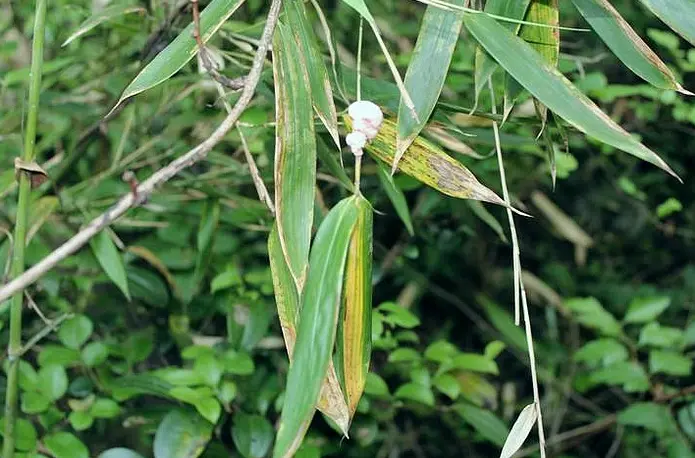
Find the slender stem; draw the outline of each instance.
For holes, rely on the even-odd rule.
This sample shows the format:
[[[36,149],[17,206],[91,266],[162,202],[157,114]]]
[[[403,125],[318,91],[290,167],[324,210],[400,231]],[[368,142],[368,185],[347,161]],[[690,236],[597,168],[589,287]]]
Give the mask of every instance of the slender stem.
[[[203,159],[214,146],[221,141],[235,124],[252,99],[261,76],[266,56],[280,12],[282,0],[273,0],[252,66],[246,78],[246,82],[239,98],[229,114],[208,138],[186,153],[152,175],[137,187],[137,193],[129,192],[105,212],[93,220],[82,230],[20,276],[0,288],[0,302],[33,283],[57,264],[78,250],[102,230],[131,208],[142,204],[157,187],[167,182],[181,171]]]
[[[356,97],[358,101],[361,100],[361,66],[362,58],[363,36],[363,26],[364,22],[362,17],[360,17],[359,29],[358,38],[357,63],[356,74]]]
[[[5,409],[5,423],[3,453],[3,458],[10,458],[14,456],[16,436],[15,428],[17,417],[18,393],[18,366],[19,356],[22,350],[21,343],[23,296],[21,289],[11,298],[10,331],[8,347],[8,359],[9,363],[7,385]],[[35,145],[42,71],[46,9],[46,0],[37,0],[34,25],[27,120],[22,160],[26,163],[33,162],[35,157]],[[14,244],[10,274],[13,279],[19,277],[24,273],[26,232],[27,232],[31,185],[29,174],[23,171],[19,175],[18,203],[14,231]]]

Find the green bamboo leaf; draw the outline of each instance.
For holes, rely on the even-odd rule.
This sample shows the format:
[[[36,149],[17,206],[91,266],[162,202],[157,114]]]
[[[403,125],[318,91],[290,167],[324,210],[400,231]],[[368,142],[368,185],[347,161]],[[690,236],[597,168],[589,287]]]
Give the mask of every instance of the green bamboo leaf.
[[[503,201],[492,191],[481,184],[471,172],[462,164],[448,155],[436,145],[419,135],[406,151],[398,165],[400,170],[427,185],[447,195],[459,198],[479,200],[505,206]],[[385,118],[377,136],[366,145],[365,149],[369,154],[387,164],[392,164],[395,152],[396,126],[394,122]],[[350,130],[353,120],[346,114],[342,120]]]
[[[422,130],[433,111],[442,90],[449,68],[455,47],[461,31],[463,13],[443,10],[434,6],[428,6],[424,15],[413,54],[405,76],[405,88],[412,98],[419,119],[413,118],[402,98],[399,108],[398,117],[397,153],[395,161],[398,162],[405,151]],[[467,0],[452,0],[452,3],[463,6]]]
[[[276,28],[273,49],[273,70],[275,85],[276,107],[275,192],[276,214],[281,245],[298,290],[302,291],[308,265],[311,232],[313,219],[316,175],[316,144],[308,73],[303,54],[290,29],[281,21]]]
[[[528,44],[488,17],[481,14],[464,16],[464,22],[472,34],[496,61],[533,95],[572,125],[586,134],[659,167],[678,178],[669,166],[655,153],[646,147],[624,130],[602,111],[555,68],[551,66]]]
[[[130,301],[130,295],[125,267],[123,260],[117,248],[106,230],[100,232],[97,236],[90,240],[90,245],[94,254],[103,270],[112,282],[122,291],[126,298]]]
[[[672,29],[695,46],[695,0],[639,0],[644,5]]]
[[[291,362],[292,362],[297,333],[297,325],[299,318],[300,303],[294,280],[288,267],[281,249],[280,241],[276,224],[271,231],[268,241],[268,250],[277,309],[286,348]],[[316,407],[335,422],[346,436],[349,425],[349,413],[345,398],[339,383],[335,368],[332,361],[329,365],[329,370],[321,388],[321,393]]]
[[[65,46],[77,38],[87,33],[99,25],[116,17],[131,13],[143,13],[146,11],[143,7],[135,5],[117,5],[113,6],[107,7],[91,16],[86,20],[65,40],[61,46]]]
[[[399,217],[402,221],[411,236],[414,236],[414,230],[407,202],[403,193],[397,186],[394,181],[393,176],[389,174],[382,164],[377,163],[378,176],[385,191],[389,199],[393,205]]]
[[[486,2],[484,10],[487,13],[514,19],[522,20],[525,16],[530,0],[490,0]],[[498,66],[498,65],[481,47],[477,47],[475,58],[475,94],[476,106],[479,95]],[[518,33],[521,23],[505,22],[502,25],[510,30],[514,33]]]
[[[575,6],[604,42],[621,61],[636,74],[654,86],[664,89],[672,89],[683,93],[693,95],[679,84],[675,76],[666,65],[639,36],[607,0],[572,0]],[[695,5],[691,14],[695,14]]]
[[[292,1],[284,3],[286,21],[295,38],[306,61],[307,68],[312,70],[308,71],[314,109],[336,144],[340,150],[336,107],[333,101],[333,93],[327,68],[319,50],[317,39],[311,27],[303,1]]]
[[[352,192],[354,188],[353,182],[347,174],[345,170],[336,157],[335,153],[335,149],[329,147],[327,143],[319,136],[317,139],[317,152],[320,163],[326,166],[332,175],[337,178],[346,190]]]
[[[198,47],[193,34],[193,24],[191,23],[162,51],[149,63],[141,71],[125,89],[112,111],[126,99],[149,89],[165,81],[177,72],[197,54]],[[214,0],[200,13],[200,30],[202,43],[206,43],[235,11],[243,4],[245,0]]]
[[[273,455],[276,458],[291,457],[300,445],[313,416],[315,403],[318,399],[322,382],[327,372],[333,351],[348,248],[353,230],[358,216],[358,208],[354,196],[343,200],[331,210],[319,228],[312,248],[310,264],[305,289],[303,293],[294,357],[289,370],[279,429]]]
[[[336,347],[336,359],[348,404],[351,419],[355,412],[365,386],[371,356],[372,262],[373,209],[368,201],[360,195],[356,195],[355,200],[358,211],[357,220],[351,238],[347,258],[343,292],[343,303]]]

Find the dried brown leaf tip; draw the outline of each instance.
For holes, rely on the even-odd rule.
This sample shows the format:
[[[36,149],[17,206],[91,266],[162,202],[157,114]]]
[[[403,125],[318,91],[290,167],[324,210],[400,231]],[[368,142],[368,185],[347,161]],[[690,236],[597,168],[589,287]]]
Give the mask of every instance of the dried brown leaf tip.
[[[14,161],[15,175],[18,180],[22,171],[30,176],[31,188],[33,189],[39,186],[48,180],[48,175],[44,169],[34,161],[27,162],[17,157]]]

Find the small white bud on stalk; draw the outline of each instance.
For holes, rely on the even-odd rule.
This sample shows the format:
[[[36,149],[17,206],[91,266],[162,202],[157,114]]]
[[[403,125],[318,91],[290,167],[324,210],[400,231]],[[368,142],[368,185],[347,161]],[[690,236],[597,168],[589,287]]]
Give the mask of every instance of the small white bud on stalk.
[[[354,155],[358,156],[363,154],[363,149],[366,144],[367,140],[367,136],[362,132],[352,132],[346,136],[346,142],[349,147]]]
[[[351,104],[348,109],[348,113],[353,121],[353,132],[360,132],[364,134],[368,140],[375,138],[382,123],[384,118],[383,113],[379,107],[371,101],[361,100]]]

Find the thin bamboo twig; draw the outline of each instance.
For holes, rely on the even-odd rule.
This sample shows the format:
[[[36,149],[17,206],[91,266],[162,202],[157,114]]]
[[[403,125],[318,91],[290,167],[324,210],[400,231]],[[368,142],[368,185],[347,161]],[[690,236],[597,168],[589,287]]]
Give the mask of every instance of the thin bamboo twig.
[[[205,158],[207,154],[216,144],[220,142],[234,125],[252,99],[261,75],[266,56],[280,12],[282,0],[273,0],[252,66],[247,76],[245,85],[238,100],[229,114],[208,138],[182,156],[156,172],[137,187],[137,193],[129,192],[105,212],[90,222],[86,227],[31,268],[22,275],[0,288],[0,302],[33,283],[58,263],[78,250],[103,229],[131,208],[141,205],[156,188],[170,180],[182,170]]]
[[[8,358],[7,385],[5,409],[5,422],[3,452],[3,458],[13,458],[15,450],[17,410],[18,406],[19,357],[22,349],[21,335],[22,327],[23,287],[15,289],[11,302],[10,323],[10,331],[8,347]],[[25,163],[33,163],[35,156],[35,147],[43,58],[46,10],[46,0],[37,0],[34,25],[27,120],[22,159]],[[19,171],[19,182],[18,203],[14,231],[14,243],[10,276],[16,280],[22,277],[25,265],[25,247],[28,224],[31,187],[31,180],[27,171]],[[1,304],[9,295],[0,300]]]

